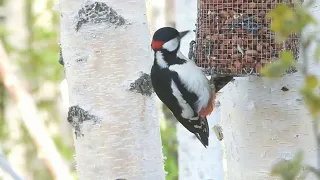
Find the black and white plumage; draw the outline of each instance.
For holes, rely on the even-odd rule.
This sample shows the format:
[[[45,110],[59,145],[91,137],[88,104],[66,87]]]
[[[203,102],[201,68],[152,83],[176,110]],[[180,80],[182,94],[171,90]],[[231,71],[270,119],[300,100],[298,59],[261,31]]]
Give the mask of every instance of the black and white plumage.
[[[208,81],[206,77],[199,67],[192,61],[187,58],[179,51],[181,38],[189,32],[187,31],[181,32],[179,33],[176,29],[169,27],[165,27],[156,31],[153,37],[151,46],[154,51],[154,63],[151,72],[151,79],[154,90],[161,101],[168,107],[179,122],[187,129],[196,135],[196,136],[205,147],[208,146],[209,128],[206,116],[212,112],[213,108],[214,94],[211,90]]]

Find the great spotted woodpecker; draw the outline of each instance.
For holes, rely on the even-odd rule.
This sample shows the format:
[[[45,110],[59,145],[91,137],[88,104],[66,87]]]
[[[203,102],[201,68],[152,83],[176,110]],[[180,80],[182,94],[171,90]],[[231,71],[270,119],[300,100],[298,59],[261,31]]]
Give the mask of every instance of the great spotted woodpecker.
[[[178,32],[176,29],[169,27],[164,27],[157,30],[154,34],[152,41],[151,46],[154,51],[154,63],[151,70],[151,78],[153,87],[155,92],[159,98],[171,111],[175,117],[186,129],[195,134],[195,135],[205,147],[208,146],[209,128],[206,116],[210,114],[214,109],[215,91],[211,90],[208,80],[205,75],[195,63],[184,56],[180,51],[180,41],[189,31]]]

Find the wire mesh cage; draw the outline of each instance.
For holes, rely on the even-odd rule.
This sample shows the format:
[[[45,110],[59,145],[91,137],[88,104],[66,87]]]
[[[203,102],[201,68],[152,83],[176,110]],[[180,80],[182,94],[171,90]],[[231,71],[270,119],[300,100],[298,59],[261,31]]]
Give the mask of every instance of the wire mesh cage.
[[[291,51],[296,59],[298,58],[299,44],[299,36],[292,33],[290,37],[285,41],[281,43],[276,43],[275,38],[275,33],[271,31],[270,27],[271,23],[271,19],[267,17],[267,13],[273,9],[277,5],[281,3],[285,3],[294,8],[294,4],[292,0],[198,0],[198,14],[196,35],[195,57],[195,61],[199,67],[209,70],[208,72],[220,75],[237,76],[245,76],[249,74],[259,75],[260,71],[262,67],[277,60],[281,51],[287,50]],[[287,73],[296,71],[292,67]]]

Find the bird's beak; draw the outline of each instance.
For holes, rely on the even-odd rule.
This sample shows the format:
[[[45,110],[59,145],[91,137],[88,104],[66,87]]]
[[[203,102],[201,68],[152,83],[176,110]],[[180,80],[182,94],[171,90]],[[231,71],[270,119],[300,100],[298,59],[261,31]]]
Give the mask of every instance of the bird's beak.
[[[184,36],[190,32],[188,29],[187,31],[185,31],[179,32],[179,34],[178,39],[181,40]]]

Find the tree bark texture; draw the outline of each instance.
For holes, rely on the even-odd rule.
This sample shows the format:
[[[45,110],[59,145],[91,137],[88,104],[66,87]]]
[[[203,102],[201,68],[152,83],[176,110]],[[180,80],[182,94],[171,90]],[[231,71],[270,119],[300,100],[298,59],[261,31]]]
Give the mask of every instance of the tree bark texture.
[[[270,172],[272,165],[282,159],[292,159],[299,150],[304,151],[304,161],[303,163],[316,166],[316,141],[313,133],[311,116],[304,103],[299,91],[304,83],[304,76],[299,72],[278,79],[272,80],[256,77],[238,78],[224,88],[222,96],[220,99],[221,105],[221,118],[224,136],[224,147],[227,159],[227,180],[245,180],[249,179],[262,180],[274,180],[278,178],[271,177]],[[314,74],[319,75],[319,65],[314,64],[314,52],[310,51],[308,56],[309,66],[309,71]],[[319,21],[319,3],[317,0],[315,8],[312,9],[312,14]],[[309,175],[308,180],[317,179]],[[283,87],[287,87],[288,91],[283,91]],[[309,27],[307,31],[315,30]],[[302,63],[301,59],[298,63]]]
[[[69,106],[68,121],[74,126],[77,169],[80,180],[99,179],[158,180],[164,180],[165,177],[160,132],[155,101],[155,95],[152,91],[149,74],[153,60],[151,55],[150,36],[146,15],[146,2],[142,0],[104,0],[98,1],[61,0],[59,5],[61,14],[61,37],[62,53],[69,92]]]

